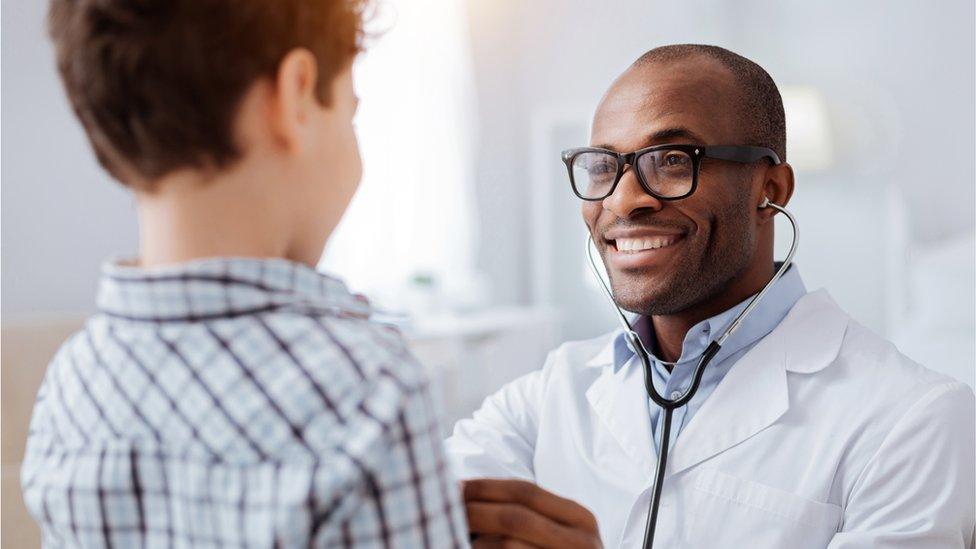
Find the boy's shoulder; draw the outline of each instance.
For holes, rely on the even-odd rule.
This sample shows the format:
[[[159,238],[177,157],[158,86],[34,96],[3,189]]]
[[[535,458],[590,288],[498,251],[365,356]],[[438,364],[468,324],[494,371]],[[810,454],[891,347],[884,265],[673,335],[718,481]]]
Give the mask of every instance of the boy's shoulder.
[[[56,394],[56,399],[39,399],[38,413],[48,416],[60,439],[85,444],[98,440],[141,444],[233,461],[315,453],[319,447],[341,445],[342,437],[354,437],[357,423],[375,422],[385,430],[425,387],[425,374],[395,329],[363,318],[283,310],[210,321],[160,324],[120,320],[99,314],[90,319],[85,328],[67,340],[50,364],[42,392]],[[362,409],[374,417],[364,418]]]
[[[349,376],[351,381],[363,382],[371,379],[388,378],[394,381],[405,390],[412,391],[425,382],[423,369],[410,352],[402,335],[396,327],[363,318],[338,315],[296,314],[285,312],[262,314],[253,329],[255,338],[261,339],[266,334],[278,347],[285,358],[303,368],[318,371],[335,376]]]

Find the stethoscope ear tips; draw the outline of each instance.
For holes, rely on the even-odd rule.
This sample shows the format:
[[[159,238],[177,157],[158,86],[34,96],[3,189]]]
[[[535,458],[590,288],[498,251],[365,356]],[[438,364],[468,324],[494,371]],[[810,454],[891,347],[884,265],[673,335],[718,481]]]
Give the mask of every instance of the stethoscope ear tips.
[[[768,197],[764,197],[763,202],[757,207],[761,209],[769,206],[770,202]]]

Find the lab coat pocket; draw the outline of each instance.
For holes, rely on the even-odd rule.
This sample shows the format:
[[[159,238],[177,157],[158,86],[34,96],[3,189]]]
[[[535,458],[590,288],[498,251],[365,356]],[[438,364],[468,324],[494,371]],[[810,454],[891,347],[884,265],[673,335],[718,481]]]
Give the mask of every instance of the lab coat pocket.
[[[815,501],[777,488],[733,476],[716,470],[706,469],[697,472],[688,501],[688,510],[694,515],[692,535],[685,539],[694,540],[693,547],[759,547],[824,548],[837,530],[842,514],[840,506]]]

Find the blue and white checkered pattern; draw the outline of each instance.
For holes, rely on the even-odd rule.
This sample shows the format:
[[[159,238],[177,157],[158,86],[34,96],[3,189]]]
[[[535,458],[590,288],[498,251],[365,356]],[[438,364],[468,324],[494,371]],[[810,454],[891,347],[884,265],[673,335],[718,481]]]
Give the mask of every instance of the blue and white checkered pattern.
[[[46,547],[457,547],[467,545],[465,520],[456,485],[447,472],[425,376],[394,329],[369,321],[369,305],[350,294],[342,283],[301,265],[282,260],[214,259],[149,271],[113,264],[106,266],[99,294],[99,313],[63,346],[50,365],[36,402],[22,474],[25,502],[42,527]]]

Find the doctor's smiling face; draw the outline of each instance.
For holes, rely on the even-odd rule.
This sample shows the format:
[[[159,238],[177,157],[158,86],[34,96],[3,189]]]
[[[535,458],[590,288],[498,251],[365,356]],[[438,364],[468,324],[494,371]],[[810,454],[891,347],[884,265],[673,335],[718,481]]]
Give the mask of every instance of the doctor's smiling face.
[[[608,271],[617,302],[622,308],[645,315],[671,315],[699,309],[704,313],[723,310],[758,290],[772,275],[772,209],[758,209],[764,195],[783,205],[792,193],[792,172],[787,164],[774,167],[766,160],[748,164],[705,158],[701,162],[697,188],[691,196],[675,200],[660,200],[644,191],[632,166],[627,166],[613,193],[601,201],[583,201],[581,211]],[[591,146],[626,153],[653,146],[671,144],[767,146],[748,106],[750,96],[742,91],[741,79],[722,63],[706,55],[691,54],[637,62],[614,82],[597,107],[592,127]]]

